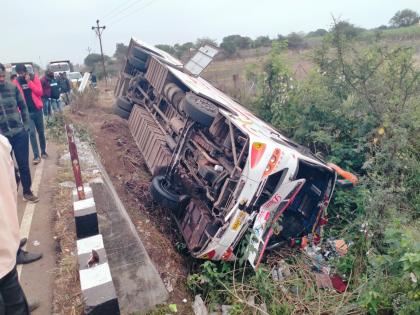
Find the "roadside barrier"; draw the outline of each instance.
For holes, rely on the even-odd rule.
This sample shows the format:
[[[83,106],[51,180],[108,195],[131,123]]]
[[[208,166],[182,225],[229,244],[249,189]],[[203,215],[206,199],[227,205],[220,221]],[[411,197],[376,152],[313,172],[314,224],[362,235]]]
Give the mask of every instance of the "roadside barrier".
[[[112,278],[104,245],[102,236],[99,232],[98,223],[98,219],[95,202],[91,187],[87,184],[83,184],[77,149],[72,126],[66,124],[65,128],[67,133],[71,162],[75,179],[76,187],[72,193],[73,207],[76,226],[77,248],[80,283],[85,305],[84,315],[120,315],[119,305],[114,284]]]
[[[101,233],[77,241],[77,247],[81,288],[85,304],[85,314],[93,315],[96,314],[119,314],[119,305],[111,275],[105,250]]]
[[[88,237],[95,235],[99,233],[97,213],[96,210],[95,202],[93,197],[85,199],[76,201],[73,203],[74,209],[74,214],[76,226],[76,231],[77,239]]]

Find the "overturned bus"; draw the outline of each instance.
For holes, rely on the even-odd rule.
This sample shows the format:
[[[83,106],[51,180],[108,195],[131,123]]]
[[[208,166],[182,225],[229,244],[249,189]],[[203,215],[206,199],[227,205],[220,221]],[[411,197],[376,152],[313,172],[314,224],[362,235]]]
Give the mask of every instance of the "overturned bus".
[[[169,54],[136,39],[132,39],[115,91],[117,98],[115,113],[128,120],[130,130],[153,176],[150,188],[153,198],[159,203],[169,209],[181,232],[192,257],[215,260],[234,260],[237,246],[247,233],[251,233],[248,260],[254,268],[258,267],[266,250],[309,235],[316,241],[320,238],[326,210],[334,190],[337,177],[337,168],[326,163],[314,155],[306,148],[292,141],[195,73]]]

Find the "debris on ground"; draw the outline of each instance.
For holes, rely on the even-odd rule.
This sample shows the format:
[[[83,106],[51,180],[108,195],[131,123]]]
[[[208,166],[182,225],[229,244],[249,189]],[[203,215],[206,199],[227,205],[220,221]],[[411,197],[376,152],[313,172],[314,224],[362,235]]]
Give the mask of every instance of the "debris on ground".
[[[334,288],[337,292],[342,293],[346,291],[347,289],[347,285],[339,275],[336,274],[331,277],[331,281]]]
[[[345,242],[345,241],[341,239],[340,240],[336,240],[334,241],[335,247],[335,249],[340,256],[345,256],[347,254],[348,250],[348,246]]]
[[[168,306],[171,312],[177,313],[178,312],[177,308],[177,304],[169,304]]]
[[[205,304],[200,295],[196,295],[193,304],[193,310],[195,315],[208,315],[208,312]]]
[[[317,273],[315,274],[317,287],[323,289],[333,289],[333,286],[329,275],[327,274],[321,273]]]
[[[76,186],[74,182],[75,181],[66,181],[59,183],[59,186],[65,188],[75,188]]]
[[[291,275],[290,269],[288,264],[287,264],[283,259],[278,262],[278,265],[274,266],[272,270],[272,279],[275,281],[279,281],[283,280],[287,278]]]
[[[230,311],[232,308],[232,306],[230,305],[222,305],[222,315],[229,315]]]

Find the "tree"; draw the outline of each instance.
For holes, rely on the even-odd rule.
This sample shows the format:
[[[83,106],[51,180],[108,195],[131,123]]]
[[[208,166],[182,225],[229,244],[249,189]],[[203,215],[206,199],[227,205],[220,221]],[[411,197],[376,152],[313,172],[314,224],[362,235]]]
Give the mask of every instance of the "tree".
[[[346,21],[339,21],[334,24],[330,31],[333,33],[340,33],[340,35],[345,35],[343,36],[347,39],[351,39],[356,37],[366,29],[364,29],[356,26]]]
[[[326,35],[328,32],[327,30],[320,28],[315,31],[309,32],[307,35],[307,37],[317,37]]]
[[[418,13],[412,10],[408,9],[404,9],[404,10],[399,11],[391,18],[390,23],[393,27],[398,27],[396,28],[402,27],[406,27],[419,23],[420,17]]]
[[[117,60],[122,61],[123,59],[126,55],[128,51],[128,46],[122,43],[117,43],[116,46],[116,50],[113,56],[117,59]]]
[[[250,48],[252,44],[252,40],[248,37],[244,37],[240,35],[230,35],[225,37],[224,37],[220,46],[228,55],[232,55],[239,49],[246,49]]]
[[[241,36],[239,35],[230,35],[225,37],[224,37],[220,46],[229,56],[233,55],[236,51],[238,47],[237,46],[237,39]]]
[[[176,55],[176,51],[175,48],[170,45],[164,44],[157,44],[159,45],[155,45],[155,47],[164,51],[172,55]]]
[[[258,36],[253,42],[253,46],[254,48],[263,47],[271,46],[271,38],[270,40],[269,36]]]
[[[288,43],[288,47],[291,49],[298,49],[303,48],[305,47],[305,43],[302,35],[294,32],[291,32],[287,37]]]
[[[84,64],[88,69],[88,71],[95,71],[99,80],[100,79],[104,76],[103,70],[101,65],[102,61],[101,56],[100,54],[92,53],[93,54],[89,54],[84,60]],[[105,55],[104,54],[104,58],[105,64],[109,64],[111,62],[111,58],[109,56]]]
[[[86,57],[84,60],[84,64],[88,67],[93,68],[97,62],[98,63],[101,62],[101,55],[96,53],[92,53],[87,56]]]
[[[277,37],[278,42],[279,41],[283,41],[287,39],[287,37],[282,35],[283,34],[278,34]]]
[[[178,44],[178,43],[174,45],[175,53],[176,57],[180,58],[183,56],[188,52],[189,53],[191,49],[195,48],[194,47],[194,43],[192,42],[187,42],[183,44]]]
[[[128,46],[124,45],[126,44],[121,43],[117,43],[116,46],[116,50],[114,54],[114,58],[115,56],[116,58],[121,55],[126,55],[128,51]]]
[[[203,46],[207,44],[210,45],[217,47],[218,47],[217,41],[208,37],[201,37],[203,38],[199,38],[196,40],[195,47],[198,49]]]

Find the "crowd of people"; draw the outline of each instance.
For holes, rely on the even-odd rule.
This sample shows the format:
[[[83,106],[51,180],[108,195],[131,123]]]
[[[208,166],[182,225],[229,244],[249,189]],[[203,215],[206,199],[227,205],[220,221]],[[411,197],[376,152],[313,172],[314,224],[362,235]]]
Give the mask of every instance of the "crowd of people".
[[[32,308],[37,307],[36,303],[28,303],[18,280],[16,265],[29,263],[42,259],[42,254],[28,252],[22,249],[28,239],[19,239],[19,225],[17,209],[17,196],[18,188],[21,183],[23,198],[28,202],[35,203],[40,200],[33,192],[31,188],[32,183],[29,159],[29,143],[31,143],[34,165],[39,164],[42,159],[47,159],[45,131],[44,121],[51,117],[55,111],[61,111],[60,97],[63,95],[64,102],[69,102],[70,83],[63,72],[56,78],[52,72],[47,70],[44,76],[40,79],[36,74],[28,72],[25,64],[18,64],[15,68],[16,74],[10,77],[10,81],[6,81],[6,70],[4,65],[0,63],[0,172],[1,176],[0,185],[0,314],[28,314]]]
[[[22,194],[25,201],[36,204],[40,199],[32,191],[32,183],[29,159],[29,142],[31,145],[33,156],[33,165],[39,164],[41,160],[48,158],[45,131],[45,123],[52,119],[55,113],[62,110],[62,103],[69,104],[70,100],[71,84],[64,71],[55,76],[52,71],[47,70],[41,79],[37,74],[29,72],[25,64],[16,64],[15,73],[10,76],[10,81],[6,80],[6,67],[0,63],[0,172],[1,176],[0,185],[0,315],[27,315],[39,305],[36,301],[28,302],[18,280],[18,275],[16,265],[29,263],[42,259],[42,253],[32,253],[21,249],[26,245],[27,239],[20,239],[17,203],[18,186],[22,185]],[[92,88],[96,87],[96,76],[91,72],[90,81]]]

